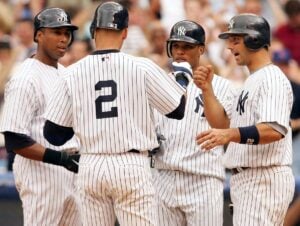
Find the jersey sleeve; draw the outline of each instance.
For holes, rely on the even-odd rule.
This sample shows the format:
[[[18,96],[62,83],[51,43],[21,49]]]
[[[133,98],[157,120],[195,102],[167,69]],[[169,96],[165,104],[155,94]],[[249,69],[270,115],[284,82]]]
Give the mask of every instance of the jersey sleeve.
[[[38,107],[38,103],[36,94],[37,92],[36,88],[33,82],[27,78],[19,77],[18,79],[12,78],[7,84],[5,90],[5,96],[3,110],[0,125],[0,131],[3,132],[7,131],[12,132],[28,135],[30,135],[31,122],[34,117]]]
[[[175,79],[170,76],[172,75],[168,75],[161,69],[153,63],[150,65],[152,69],[147,70],[146,75],[146,84],[147,94],[149,99],[150,105],[157,109],[161,114],[165,115],[175,110],[179,106],[181,98],[185,91],[175,80]]]
[[[278,76],[274,77],[271,79],[264,79],[260,94],[258,101],[258,110],[259,118],[258,123],[262,122],[262,123],[266,122],[275,123],[284,128],[287,133],[289,126],[290,115],[293,101],[293,96],[291,87],[289,82],[285,79],[283,79]]]
[[[67,81],[64,79],[60,79],[56,87],[53,92],[48,105],[45,112],[44,117],[48,120],[56,124],[66,127],[73,127],[72,120],[72,106],[71,99],[69,94],[69,90],[67,85]]]

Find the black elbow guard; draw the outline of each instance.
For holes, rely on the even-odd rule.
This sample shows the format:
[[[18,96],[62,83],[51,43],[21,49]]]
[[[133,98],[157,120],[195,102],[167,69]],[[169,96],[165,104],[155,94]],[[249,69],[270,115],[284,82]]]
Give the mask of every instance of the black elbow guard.
[[[56,146],[60,146],[64,144],[74,136],[74,133],[73,128],[60,126],[48,120],[45,123],[45,125],[43,131],[44,136],[49,143]]]

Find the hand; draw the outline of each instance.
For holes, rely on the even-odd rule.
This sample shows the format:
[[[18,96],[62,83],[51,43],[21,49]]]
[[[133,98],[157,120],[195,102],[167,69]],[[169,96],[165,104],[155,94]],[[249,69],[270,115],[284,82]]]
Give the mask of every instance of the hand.
[[[228,129],[212,129],[205,131],[196,136],[196,142],[199,146],[200,144],[201,149],[205,150],[209,150],[217,146],[226,144],[230,142],[230,130]]]
[[[213,69],[211,65],[207,65],[209,66],[200,66],[194,71],[194,75],[193,76],[194,82],[198,88],[205,92],[206,91],[209,89],[212,89],[212,82],[214,73]]]
[[[79,164],[80,154],[70,154],[67,152],[62,150],[61,155],[60,165],[71,171],[75,173],[78,173],[78,168]]]

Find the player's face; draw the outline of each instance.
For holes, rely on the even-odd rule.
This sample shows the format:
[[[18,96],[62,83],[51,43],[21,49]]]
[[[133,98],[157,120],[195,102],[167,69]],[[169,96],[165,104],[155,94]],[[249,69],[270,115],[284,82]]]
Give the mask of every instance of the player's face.
[[[233,35],[226,40],[227,48],[230,50],[234,57],[238,65],[248,65],[249,52],[245,45],[244,44],[244,38],[243,36]]]
[[[173,60],[176,62],[187,62],[191,65],[192,69],[194,69],[199,66],[199,61],[200,55],[202,55],[204,51],[204,46],[197,45],[181,41],[177,41],[172,43],[171,49]]]
[[[45,55],[46,55],[54,60],[58,60],[59,58],[63,57],[66,52],[71,39],[71,32],[68,28],[64,27],[59,27],[61,28],[45,28],[41,30],[41,36],[39,40],[38,39],[39,47],[43,49]]]

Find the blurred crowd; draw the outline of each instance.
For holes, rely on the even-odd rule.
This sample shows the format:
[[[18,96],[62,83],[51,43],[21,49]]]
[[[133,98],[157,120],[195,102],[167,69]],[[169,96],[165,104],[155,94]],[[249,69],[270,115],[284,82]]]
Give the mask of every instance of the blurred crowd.
[[[165,44],[168,37],[171,26],[176,22],[183,19],[193,20],[201,24],[206,30],[206,56],[201,58],[201,64],[212,64],[217,74],[231,80],[238,86],[244,81],[249,72],[243,67],[237,66],[232,55],[225,48],[224,42],[218,39],[218,34],[226,29],[229,19],[234,15],[240,13],[253,13],[264,16],[271,25],[273,35],[272,40],[271,51],[273,62],[283,70],[291,82],[295,97],[295,102],[291,117],[291,125],[293,129],[293,139],[295,164],[294,168],[295,174],[300,175],[300,68],[300,0],[294,0],[174,0],[119,0],[118,2],[126,5],[130,13],[128,37],[124,44],[122,51],[130,54],[147,57],[151,59],[167,71],[169,71],[171,60],[167,57]],[[70,13],[73,23],[79,27],[75,40],[65,56],[59,62],[67,66],[77,61],[92,51],[94,47],[90,35],[89,28],[95,7],[102,1],[88,0],[0,0],[0,104],[2,104],[5,85],[12,73],[24,59],[33,55],[36,49],[36,44],[33,40],[33,17],[42,9],[46,7],[60,7]]]
[[[206,49],[205,56],[201,58],[201,64],[213,64],[216,74],[232,80],[236,86],[240,86],[248,75],[246,68],[237,65],[232,55],[225,47],[225,43],[218,38],[218,34],[227,29],[228,22],[231,17],[240,13],[253,13],[264,16],[270,23],[272,31],[272,41],[270,52],[274,64],[278,65],[290,80],[294,94],[294,103],[291,118],[291,124],[293,131],[293,147],[294,159],[293,168],[295,175],[300,176],[300,55],[300,0],[118,0],[129,9],[130,17],[128,32],[128,37],[125,41],[122,51],[131,54],[150,58],[164,69],[169,72],[171,61],[166,54],[166,42],[172,25],[178,21],[185,19],[196,21],[204,27],[206,34]],[[77,61],[94,50],[94,44],[90,37],[89,29],[95,8],[102,1],[87,0],[0,0],[0,109],[3,102],[5,85],[14,71],[23,60],[33,55],[36,50],[36,44],[33,40],[33,17],[42,9],[48,7],[59,7],[64,9],[71,15],[72,23],[80,27],[75,36],[75,40],[65,56],[61,58],[60,63],[67,66]],[[0,136],[0,148],[5,145]]]

